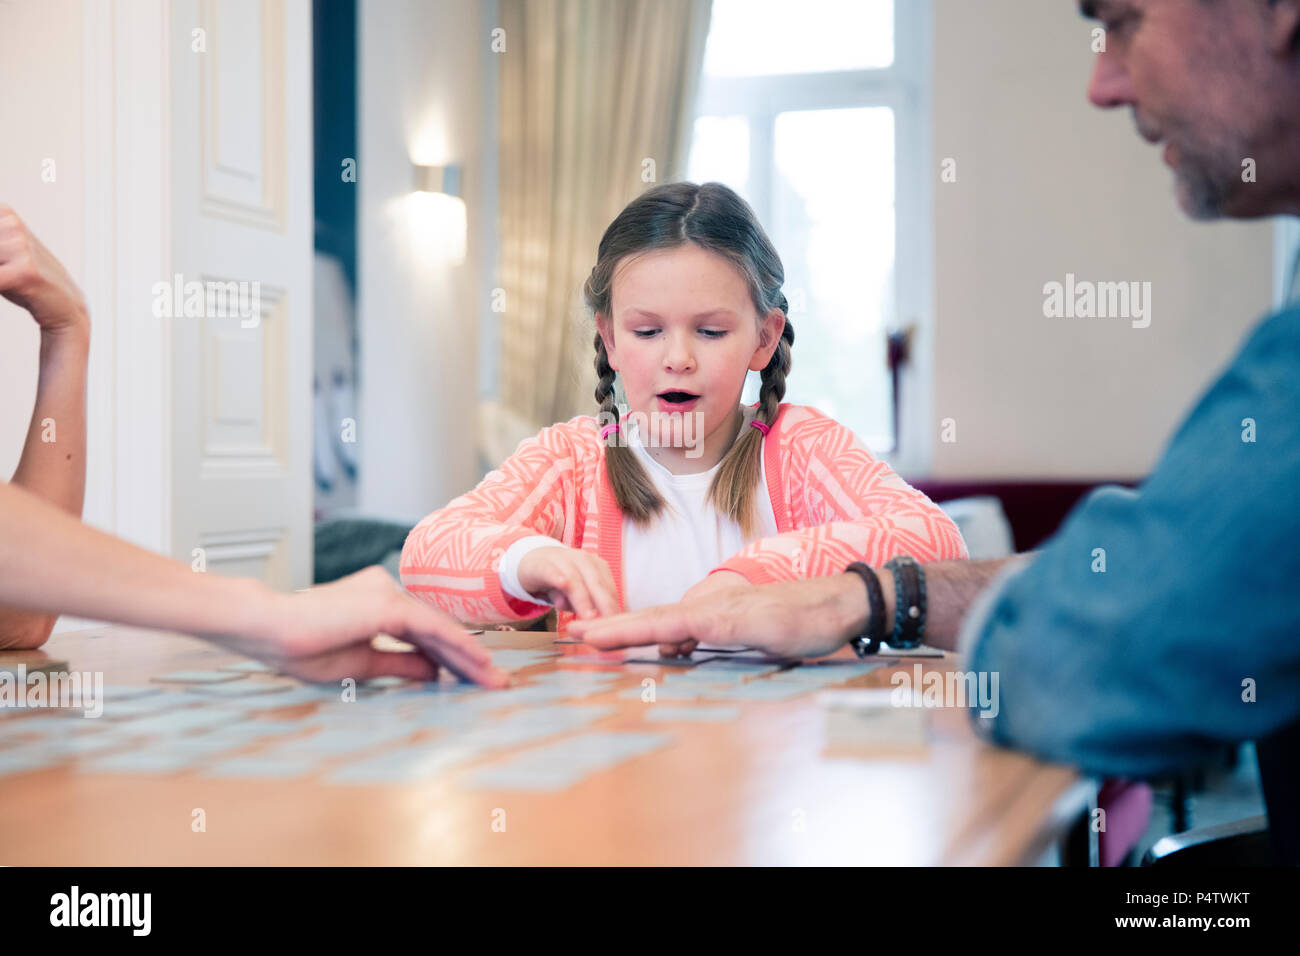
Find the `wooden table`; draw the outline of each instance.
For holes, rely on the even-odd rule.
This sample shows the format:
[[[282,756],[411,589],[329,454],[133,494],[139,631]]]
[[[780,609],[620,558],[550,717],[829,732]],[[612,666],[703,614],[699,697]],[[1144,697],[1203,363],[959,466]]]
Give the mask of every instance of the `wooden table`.
[[[166,776],[89,773],[70,764],[0,778],[0,865],[147,865],[696,864],[1019,864],[1036,862],[1087,807],[1095,789],[1072,770],[988,746],[974,737],[963,712],[932,711],[931,744],[912,757],[838,757],[825,753],[823,713],[813,694],[781,702],[740,701],[740,718],[724,723],[646,723],[646,705],[611,691],[581,702],[613,705],[617,710],[588,729],[661,730],[676,738],[672,745],[595,774],[562,793],[472,790],[459,783],[469,769],[498,759],[491,756],[418,785],[340,786],[313,779],[278,781],[211,779],[186,770]],[[106,684],[145,683],[151,675],[226,665],[233,657],[196,639],[118,628],[55,636],[44,650],[76,671],[103,671]],[[483,640],[491,647],[552,648],[553,633],[489,632]],[[844,686],[889,686],[890,668],[875,671]],[[206,813],[206,833],[190,830],[195,807]],[[615,689],[639,686],[645,670],[620,678]],[[556,667],[549,662],[515,672],[518,680]],[[955,666],[947,659],[925,661],[927,668]],[[502,809],[505,832],[492,828]],[[567,654],[584,649],[558,645]]]

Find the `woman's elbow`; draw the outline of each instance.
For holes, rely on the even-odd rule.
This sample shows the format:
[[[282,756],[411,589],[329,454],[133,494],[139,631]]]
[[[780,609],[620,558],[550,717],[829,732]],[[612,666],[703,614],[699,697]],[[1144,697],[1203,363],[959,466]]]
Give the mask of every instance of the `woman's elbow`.
[[[31,650],[41,648],[51,636],[57,617],[52,615],[31,612],[11,610],[0,614],[0,650]]]

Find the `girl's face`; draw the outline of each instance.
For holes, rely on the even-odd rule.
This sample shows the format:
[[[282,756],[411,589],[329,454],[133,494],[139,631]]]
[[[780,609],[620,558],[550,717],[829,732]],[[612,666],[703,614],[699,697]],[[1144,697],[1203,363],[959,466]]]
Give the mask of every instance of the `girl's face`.
[[[760,321],[741,271],[725,258],[690,242],[683,245],[628,257],[616,267],[612,281],[611,316],[599,314],[595,317],[612,368],[620,374],[631,411],[654,418],[654,413],[677,413],[696,416],[694,434],[708,436],[733,424],[747,370],[763,370],[777,348],[784,325],[784,315],[776,308]]]

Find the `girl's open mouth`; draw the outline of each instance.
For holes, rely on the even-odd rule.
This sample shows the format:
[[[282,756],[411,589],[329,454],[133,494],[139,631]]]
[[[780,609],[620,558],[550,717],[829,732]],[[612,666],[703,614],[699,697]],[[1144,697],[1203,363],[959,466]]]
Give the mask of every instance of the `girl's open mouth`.
[[[681,391],[668,391],[658,395],[660,411],[683,411],[690,410],[698,401],[700,396],[692,393]]]

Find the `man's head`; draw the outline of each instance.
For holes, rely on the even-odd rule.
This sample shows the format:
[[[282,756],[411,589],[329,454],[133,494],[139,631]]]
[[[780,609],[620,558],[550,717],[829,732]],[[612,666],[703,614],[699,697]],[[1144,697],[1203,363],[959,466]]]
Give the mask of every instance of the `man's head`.
[[[1300,0],[1079,0],[1083,15],[1099,20],[1106,29],[1105,48],[1097,58],[1088,98],[1100,108],[1131,106],[1140,134],[1149,141],[1165,143],[1165,160],[1176,172],[1179,204],[1193,218],[1251,217],[1300,212]]]

